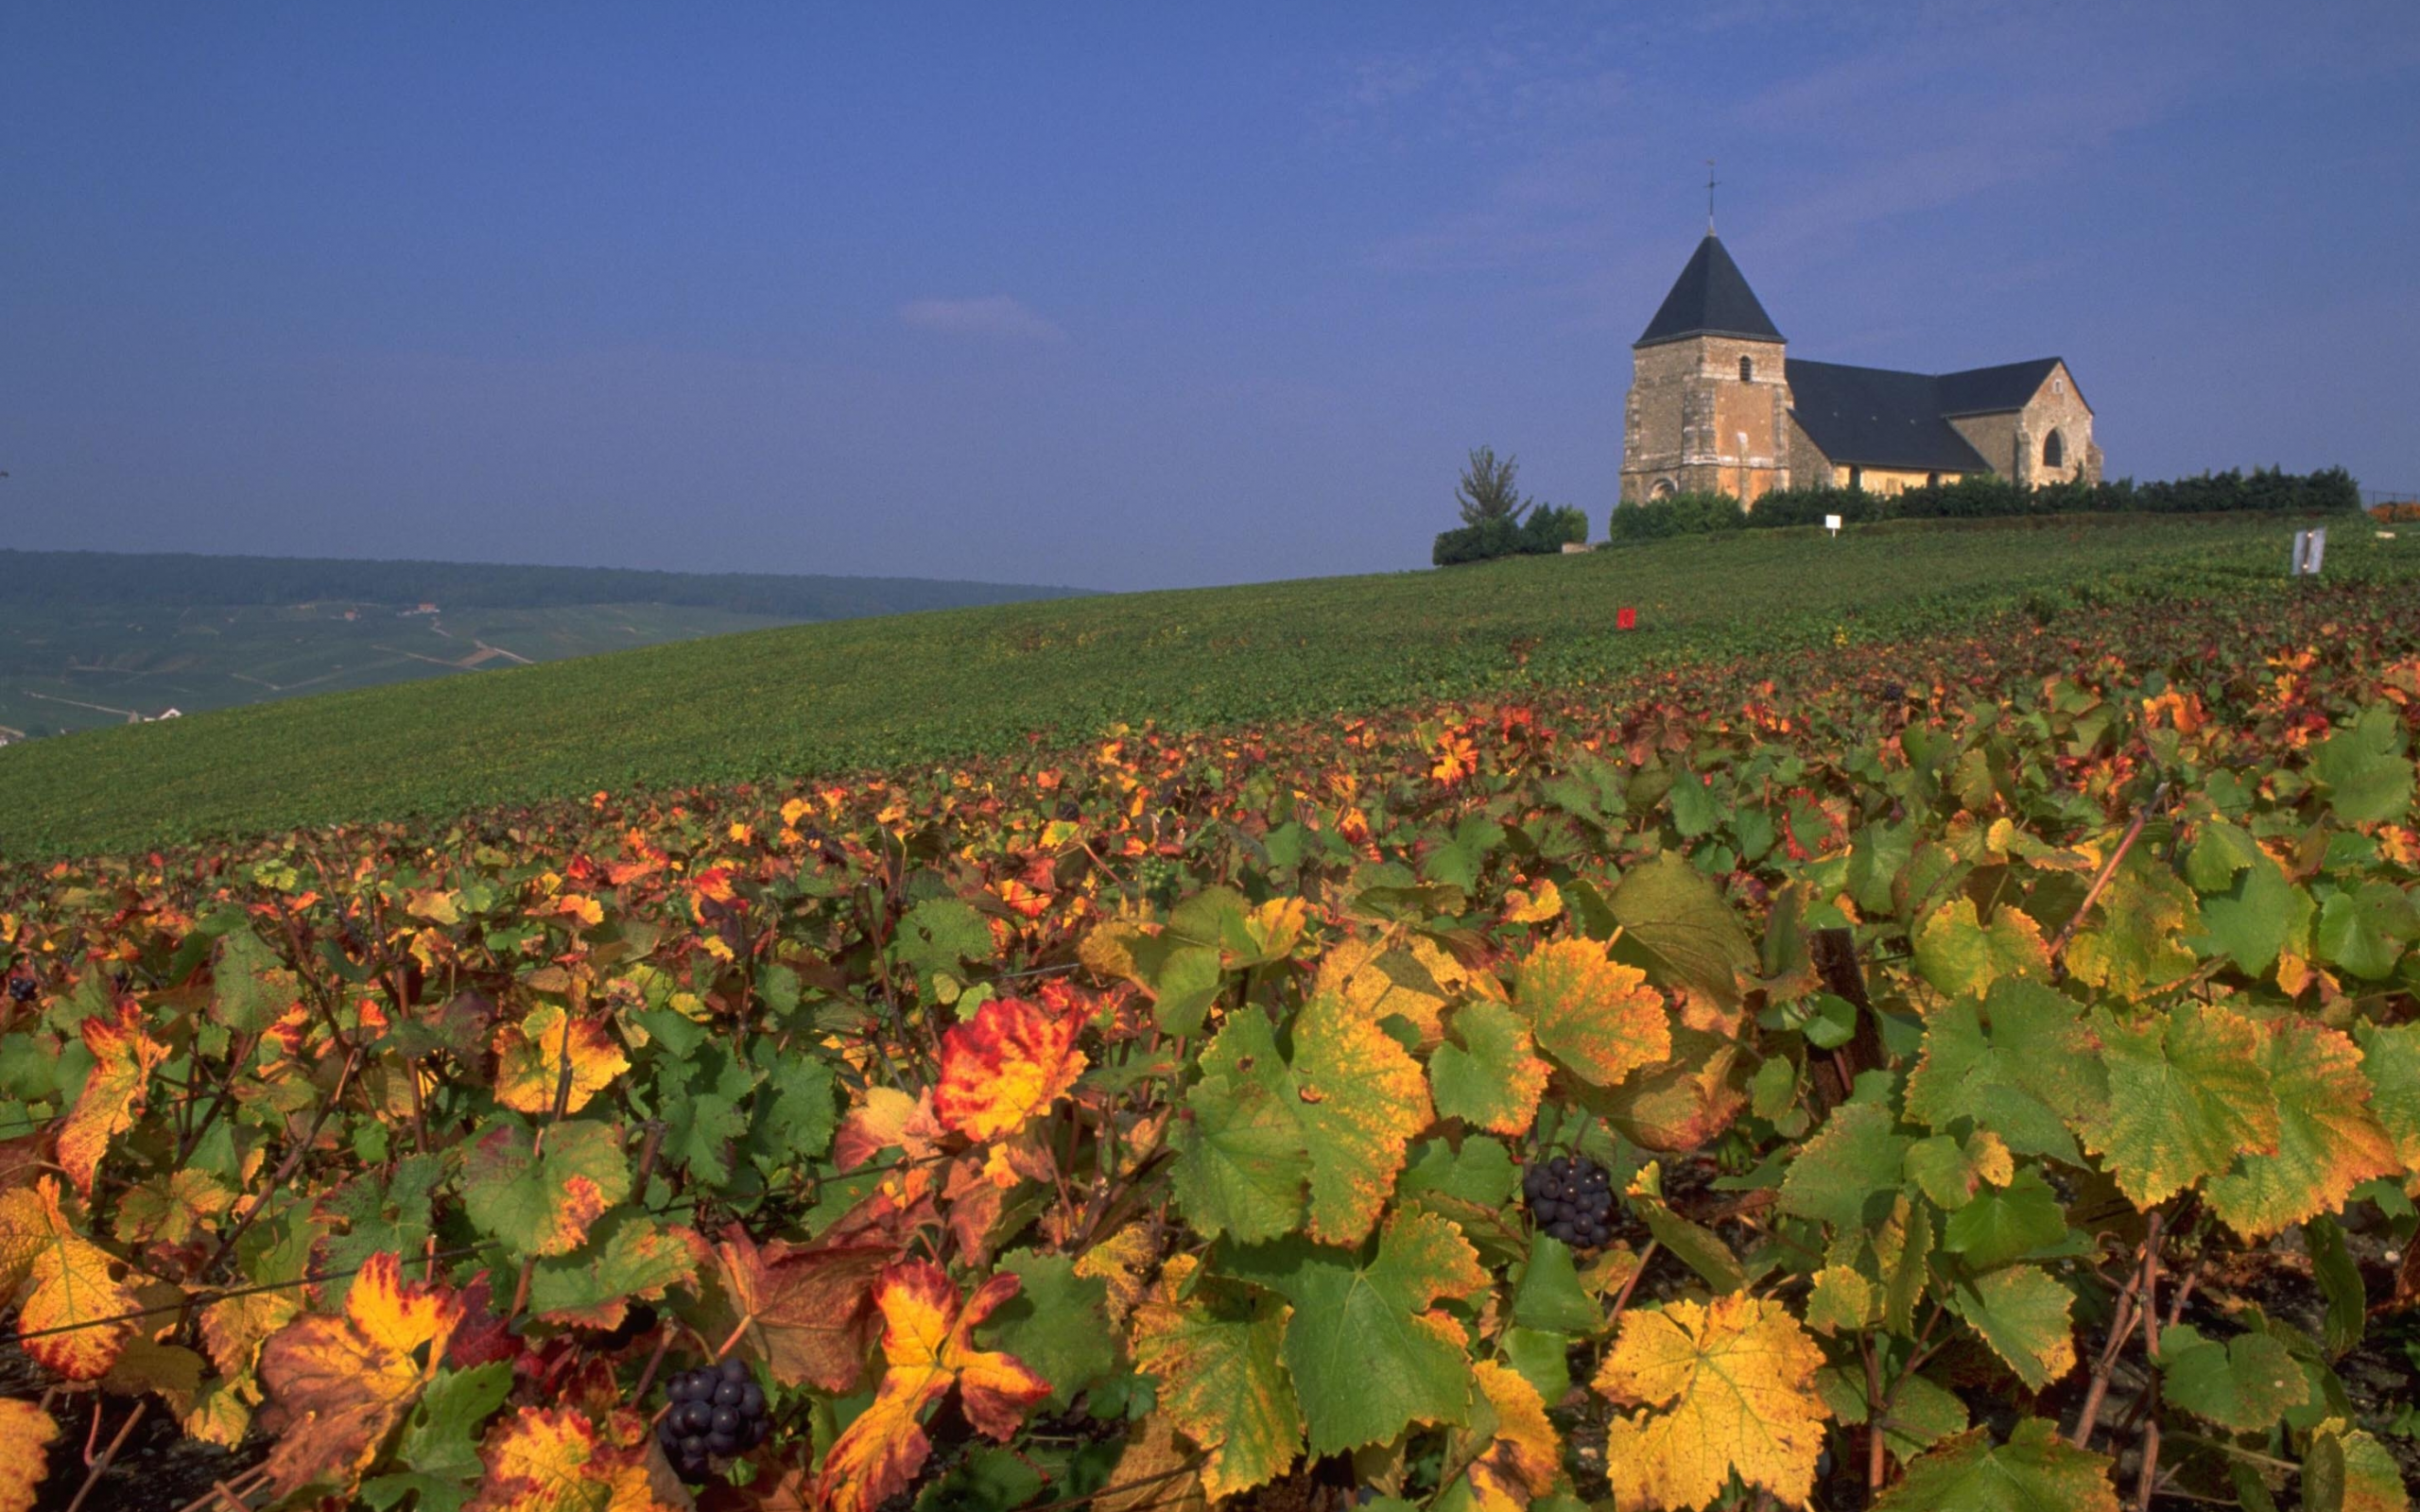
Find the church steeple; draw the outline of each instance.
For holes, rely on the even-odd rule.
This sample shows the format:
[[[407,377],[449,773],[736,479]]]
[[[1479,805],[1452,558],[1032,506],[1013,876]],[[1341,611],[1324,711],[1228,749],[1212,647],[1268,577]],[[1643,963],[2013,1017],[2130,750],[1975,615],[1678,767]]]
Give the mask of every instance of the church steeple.
[[[1693,336],[1711,335],[1778,341],[1783,339],[1719,238],[1709,230],[1634,348],[1641,348]]]

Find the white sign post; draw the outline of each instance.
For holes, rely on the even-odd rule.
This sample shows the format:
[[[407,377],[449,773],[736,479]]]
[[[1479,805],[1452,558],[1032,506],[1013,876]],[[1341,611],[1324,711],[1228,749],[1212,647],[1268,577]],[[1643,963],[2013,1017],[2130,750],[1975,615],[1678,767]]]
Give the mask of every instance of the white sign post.
[[[1837,514],[1827,514],[1824,518],[1824,526],[1832,536],[1837,537],[1842,523],[1841,515]]]
[[[2317,576],[2321,573],[2325,543],[2325,527],[2322,526],[2295,533],[2290,576]]]

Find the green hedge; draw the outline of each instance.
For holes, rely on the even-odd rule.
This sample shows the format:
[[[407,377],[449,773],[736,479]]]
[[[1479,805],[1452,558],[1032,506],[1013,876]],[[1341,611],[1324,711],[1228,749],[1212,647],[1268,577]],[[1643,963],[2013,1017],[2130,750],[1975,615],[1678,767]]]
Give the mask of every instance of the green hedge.
[[[2342,467],[2304,474],[2259,469],[2139,484],[2131,479],[2099,483],[2058,483],[2032,489],[1991,474],[1917,488],[1891,496],[1830,488],[1780,490],[1763,495],[1749,511],[1728,495],[1698,493],[1616,507],[1612,517],[1612,539],[1620,542],[1737,528],[1770,528],[1821,524],[1827,515],[1837,514],[1848,524],[1904,519],[1969,519],[2096,513],[2336,512],[2360,509],[2360,489]]]
[[[1551,555],[1559,553],[1564,543],[1584,543],[1589,537],[1585,513],[1576,507],[1538,506],[1520,523],[1499,518],[1439,534],[1432,549],[1432,563],[1442,567],[1513,555]]]

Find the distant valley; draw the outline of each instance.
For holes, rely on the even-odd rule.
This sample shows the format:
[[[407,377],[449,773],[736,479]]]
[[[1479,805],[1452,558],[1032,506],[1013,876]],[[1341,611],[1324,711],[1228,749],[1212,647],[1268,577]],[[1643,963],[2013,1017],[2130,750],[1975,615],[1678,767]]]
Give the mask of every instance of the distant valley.
[[[604,569],[164,554],[63,553],[0,550],[0,743],[294,696],[550,661],[775,626],[1067,596],[1080,590],[937,579],[756,574],[709,575]]]

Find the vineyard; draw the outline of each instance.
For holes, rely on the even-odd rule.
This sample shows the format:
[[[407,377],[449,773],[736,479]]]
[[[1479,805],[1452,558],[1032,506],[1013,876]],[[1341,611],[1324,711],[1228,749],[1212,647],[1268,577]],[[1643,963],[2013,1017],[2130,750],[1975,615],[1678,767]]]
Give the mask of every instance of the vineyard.
[[[20,1352],[0,1379],[0,1506],[796,1509],[801,1512],[1825,1509],[2408,1508],[2420,1435],[2420,902],[2412,743],[2420,723],[2420,623],[2409,580],[2361,565],[2308,592],[2229,591],[2235,537],[2161,593],[2067,595],[1992,618],[1877,620],[1641,664],[1322,718],[1307,711],[1042,740],[847,780],[626,789],[0,872],[0,936],[11,952],[0,1040],[0,1270]]]
[[[304,825],[446,816],[475,808],[631,790],[769,781],[1002,758],[1043,730],[1078,742],[1116,723],[1203,730],[1274,720],[1366,713],[1411,703],[1592,685],[1662,667],[1790,652],[1835,640],[1879,644],[1969,627],[1992,612],[2018,611],[2039,621],[2098,603],[2277,593],[2292,522],[2255,516],[2077,516],[2034,521],[1911,522],[1868,525],[1830,541],[1818,529],[1735,532],[1558,558],[1495,561],[1454,570],[1067,599],[800,627],[254,707],[0,748],[0,858],[134,849]],[[2381,540],[2339,526],[2326,569],[2338,581],[2420,580],[2420,539]],[[1615,634],[1620,608],[1637,610],[1636,633]]]

